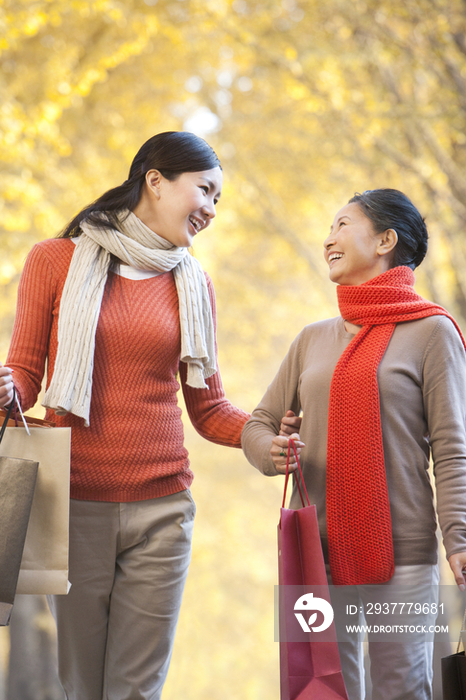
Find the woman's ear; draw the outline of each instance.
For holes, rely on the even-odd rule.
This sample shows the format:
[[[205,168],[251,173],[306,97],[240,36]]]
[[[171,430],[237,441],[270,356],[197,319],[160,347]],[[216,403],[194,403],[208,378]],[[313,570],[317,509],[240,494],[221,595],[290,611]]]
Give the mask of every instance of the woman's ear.
[[[395,230],[390,228],[385,231],[381,234],[379,234],[379,239],[377,249],[377,253],[380,255],[386,255],[392,252],[397,244],[398,240],[398,235]]]
[[[148,190],[158,199],[160,198],[160,192],[162,180],[162,174],[157,169],[152,169],[147,172],[145,179]]]

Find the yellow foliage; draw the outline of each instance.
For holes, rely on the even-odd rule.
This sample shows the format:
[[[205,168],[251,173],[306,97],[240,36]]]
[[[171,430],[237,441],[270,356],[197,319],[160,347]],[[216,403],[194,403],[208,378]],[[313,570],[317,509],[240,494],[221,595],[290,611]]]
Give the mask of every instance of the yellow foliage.
[[[466,23],[462,0],[260,0],[126,0],[4,0],[0,5],[0,227],[1,245],[0,348],[5,356],[12,325],[16,283],[28,250],[37,240],[55,235],[80,208],[126,178],[131,159],[143,141],[160,130],[183,129],[200,107],[212,122],[193,122],[221,156],[226,181],[215,225],[200,236],[193,251],[214,280],[218,299],[220,364],[228,395],[246,410],[255,407],[294,337],[305,324],[338,313],[321,246],[335,212],[356,191],[387,186],[405,190],[426,218],[431,234],[431,252],[419,273],[419,290],[454,313],[466,328],[466,245],[465,138]],[[207,445],[188,430],[199,510],[196,546],[166,698],[174,698],[278,698],[277,650],[273,640],[272,606],[275,571],[275,529],[280,483],[265,479],[248,467],[240,453]],[[234,666],[233,688],[227,684]]]

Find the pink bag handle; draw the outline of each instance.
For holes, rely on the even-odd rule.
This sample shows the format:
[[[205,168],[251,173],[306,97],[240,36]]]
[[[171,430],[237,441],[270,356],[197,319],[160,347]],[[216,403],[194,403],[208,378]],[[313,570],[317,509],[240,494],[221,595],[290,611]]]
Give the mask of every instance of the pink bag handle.
[[[286,470],[282,508],[285,508],[286,493],[290,474],[289,469],[289,463],[291,451],[291,448],[293,448],[301,481],[301,484],[307,501],[307,505],[311,505],[305,484],[299,460],[295,444],[293,440],[289,438],[288,446]],[[295,478],[296,483],[303,507],[306,506],[297,474],[295,470],[293,473]]]

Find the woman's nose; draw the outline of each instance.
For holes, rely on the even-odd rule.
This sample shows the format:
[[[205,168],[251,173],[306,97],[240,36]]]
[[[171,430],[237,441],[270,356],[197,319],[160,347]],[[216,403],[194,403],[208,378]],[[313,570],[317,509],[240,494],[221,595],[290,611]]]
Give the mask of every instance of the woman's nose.
[[[206,202],[202,208],[203,211],[208,218],[211,219],[215,218],[216,214],[216,208],[214,202]]]
[[[324,249],[328,250],[335,243],[334,238],[332,233],[330,233],[328,237],[325,239],[323,243]]]

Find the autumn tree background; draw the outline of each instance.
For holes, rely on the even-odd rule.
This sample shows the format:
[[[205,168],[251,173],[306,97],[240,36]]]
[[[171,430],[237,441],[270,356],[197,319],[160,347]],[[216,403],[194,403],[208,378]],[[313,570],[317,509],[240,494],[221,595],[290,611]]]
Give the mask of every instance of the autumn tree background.
[[[0,359],[5,359],[14,316],[17,283],[27,252],[36,241],[55,235],[80,208],[125,178],[133,156],[144,141],[159,131],[189,129],[207,138],[222,160],[226,182],[215,225],[196,239],[194,253],[213,278],[218,298],[220,365],[228,397],[237,405],[252,411],[276,371],[293,338],[305,324],[338,313],[321,249],[334,214],[355,192],[384,186],[403,190],[425,215],[430,233],[430,253],[417,275],[417,291],[448,308],[466,329],[466,178],[466,24],[464,0],[33,0],[0,0],[0,283]],[[276,580],[275,534],[283,480],[264,478],[248,465],[240,452],[208,444],[185,425],[194,474],[193,492],[198,505],[193,557],[165,699],[263,700],[278,698],[278,650],[273,638],[273,599]],[[0,700],[62,699],[49,660],[33,671],[30,659],[49,659],[53,625],[41,600],[18,600],[11,655],[8,630],[1,630]],[[31,652],[26,647],[39,629],[41,636]]]

